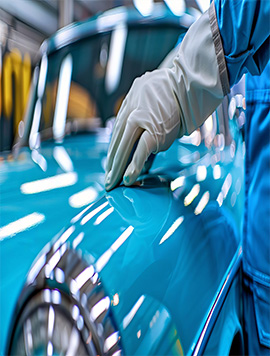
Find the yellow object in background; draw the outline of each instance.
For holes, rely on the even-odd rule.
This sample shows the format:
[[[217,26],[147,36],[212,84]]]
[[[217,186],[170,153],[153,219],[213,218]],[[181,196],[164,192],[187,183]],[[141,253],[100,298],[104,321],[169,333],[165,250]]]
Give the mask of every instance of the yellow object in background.
[[[12,64],[11,57],[8,53],[4,56],[3,65],[3,113],[4,117],[9,118],[11,117],[12,109]]]
[[[1,88],[2,92],[0,106],[0,114],[3,121],[3,127],[7,126],[5,132],[10,132],[9,138],[11,136],[10,149],[17,131],[20,122],[23,118],[24,112],[27,103],[32,74],[31,61],[30,55],[27,52],[23,57],[19,50],[15,48],[10,52],[6,52],[3,57],[3,64],[0,75],[2,82]],[[13,120],[12,124],[6,124],[12,120]]]
[[[22,110],[24,114],[24,110],[25,111],[28,99],[29,92],[31,81],[32,70],[31,65],[31,59],[29,54],[27,53],[26,52],[23,59],[22,68]]]

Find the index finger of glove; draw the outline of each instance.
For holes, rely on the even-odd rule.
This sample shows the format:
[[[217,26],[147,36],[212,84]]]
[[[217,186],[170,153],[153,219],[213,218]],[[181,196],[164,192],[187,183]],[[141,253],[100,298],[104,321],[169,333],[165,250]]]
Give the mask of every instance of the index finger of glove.
[[[134,123],[135,117],[133,121],[131,115],[124,130],[123,135],[113,158],[111,168],[108,172],[106,177],[105,186],[106,190],[110,190],[119,183],[122,177],[127,165],[129,157],[136,142],[144,130],[138,126]]]
[[[140,138],[136,149],[131,162],[127,168],[125,172],[124,180],[124,184],[128,186],[133,184],[142,171],[144,165],[148,158],[150,154],[156,150],[156,142],[154,137],[148,131],[144,131],[141,136]]]

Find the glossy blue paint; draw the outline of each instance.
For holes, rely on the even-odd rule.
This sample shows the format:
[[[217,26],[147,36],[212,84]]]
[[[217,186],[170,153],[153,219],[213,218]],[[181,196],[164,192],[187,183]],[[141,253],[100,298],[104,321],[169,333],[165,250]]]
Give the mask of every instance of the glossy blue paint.
[[[65,227],[76,213],[81,210],[80,203],[84,205],[82,199],[77,198],[78,203],[71,197],[88,188],[88,201],[84,199],[87,204],[103,195],[104,170],[101,164],[106,154],[107,144],[96,142],[100,139],[99,135],[90,135],[83,137],[73,137],[61,146],[68,154],[73,164],[73,171],[65,172],[56,161],[53,155],[55,149],[60,147],[53,144],[45,143],[39,153],[47,161],[47,169],[45,173],[31,158],[31,152],[25,148],[16,161],[10,162],[3,162],[0,169],[1,189],[1,216],[0,239],[0,255],[1,303],[0,307],[1,321],[1,351],[7,336],[8,328],[15,304],[24,283],[25,277],[33,261],[39,252],[51,239],[57,233]],[[65,179],[70,180],[68,174],[72,174],[77,178],[72,185],[36,193],[28,194],[22,192],[23,184],[33,184],[37,181],[41,180],[36,188],[44,189],[47,178],[59,176],[64,184]],[[28,228],[20,229],[16,232],[16,226],[11,226],[10,231],[4,231],[8,225],[28,216],[30,216],[29,226],[34,219],[33,212],[45,217],[40,222]]]
[[[67,136],[61,145],[52,139],[43,141],[37,149],[22,148],[15,161],[3,161],[0,167],[1,198],[0,251],[0,296],[1,329],[0,340],[0,354],[3,354],[16,302],[24,283],[26,275],[34,259],[46,244],[46,251],[53,236],[58,240],[66,230],[72,227],[72,232],[67,241],[69,248],[77,249],[88,264],[93,264],[111,301],[113,317],[121,336],[121,340],[125,354],[144,355],[158,354],[167,355],[191,354],[206,322],[218,292],[222,285],[240,243],[243,202],[243,164],[244,148],[241,137],[231,121],[233,137],[222,137],[217,129],[209,143],[202,130],[196,143],[176,141],[169,150],[157,155],[149,172],[131,188],[121,186],[106,194],[103,186],[105,161],[110,132],[108,128],[101,128],[93,132]],[[109,30],[107,21],[96,20],[73,26],[57,34],[43,45],[41,52],[49,57],[49,73],[59,71],[63,60],[70,51],[73,55],[74,63],[78,60],[72,84],[85,79],[80,72],[80,56],[76,55],[81,48],[88,48],[88,43],[80,44],[75,41],[97,32],[104,33]],[[235,282],[226,304],[228,315],[234,315],[228,336],[219,324],[213,330],[213,336],[223,333],[217,346],[210,336],[209,347],[223,354],[226,350],[224,340],[231,340],[239,322],[239,298]],[[133,11],[127,21],[132,27],[136,23],[143,26],[149,24],[180,26],[179,19],[160,12],[152,18],[143,18]],[[27,142],[38,94],[36,81],[24,137],[19,143]],[[114,97],[107,95],[95,98],[100,108],[113,107],[123,93],[123,88]],[[131,45],[126,53],[139,57]],[[226,313],[221,315],[225,325],[228,321]],[[85,95],[83,84],[77,94]],[[51,75],[48,88],[57,77]],[[223,138],[226,142],[225,148],[221,142]],[[22,217],[25,228],[22,230]]]
[[[116,294],[119,298],[119,303],[113,309],[116,322],[120,329],[125,354],[141,354],[141,345],[148,344],[148,352],[143,354],[158,354],[160,349],[166,350],[164,354],[171,354],[172,348],[179,344],[185,355],[191,352],[196,334],[199,330],[239,244],[239,231],[235,221],[230,207],[226,203],[220,208],[215,200],[224,178],[213,186],[210,176],[202,185],[202,191],[189,206],[184,206],[183,199],[191,186],[196,182],[192,174],[179,192],[171,192],[168,181],[160,178],[142,180],[140,186],[131,188],[120,187],[109,193],[101,200],[84,213],[76,225],[74,237],[83,231],[85,236],[78,247],[100,273],[102,281],[113,303]],[[160,313],[160,306],[166,310],[166,321],[174,323],[175,332],[170,346],[167,345],[168,339],[163,319],[154,316]],[[207,188],[210,192],[211,199],[200,215],[194,215],[194,210]],[[157,329],[152,329],[154,319],[160,334],[156,344],[143,341],[153,339]],[[158,302],[158,307],[151,310],[152,301]],[[240,176],[239,168],[231,173]],[[232,191],[227,198],[229,202]],[[133,315],[134,309],[139,311]],[[188,176],[189,169],[185,172]],[[123,235],[128,231],[127,236]]]
[[[192,355],[195,356],[199,355],[205,352],[205,354],[211,354],[215,353],[220,354],[230,354],[242,355],[244,352],[241,344],[239,342],[239,348],[237,351],[233,349],[233,342],[236,334],[242,337],[241,328],[241,319],[238,317],[241,316],[241,285],[240,272],[242,260],[242,247],[240,246],[231,262],[223,281],[219,288],[214,301],[205,321],[204,326],[198,337],[198,341],[194,345]],[[236,352],[240,350],[242,348],[242,352]]]
[[[120,328],[126,354],[134,353],[143,338],[152,338],[150,324],[155,315],[160,315],[167,320],[153,327],[155,336],[157,326],[161,336],[167,334],[167,328],[171,329],[172,340],[170,345],[165,346],[169,338],[160,336],[156,342],[149,346],[149,355],[163,347],[168,351],[171,347],[179,350],[179,342],[185,353],[190,350],[195,336],[198,331],[239,243],[239,231],[240,227],[243,189],[235,184],[242,176],[242,143],[239,146],[233,161],[228,148],[224,150],[220,161],[221,177],[215,181],[210,156],[202,150],[201,159],[191,165],[183,166],[180,162],[176,173],[176,164],[172,170],[171,162],[177,162],[178,150],[185,150],[186,157],[190,156],[194,148],[189,151],[187,147],[176,142],[167,152],[156,158],[150,172],[157,172],[146,176],[136,187],[128,188],[122,186],[108,193],[95,204],[87,209],[75,224],[76,229],[72,236],[73,241],[83,231],[84,237],[76,249],[81,249],[88,263],[93,263],[100,272],[103,283],[112,301],[117,294],[120,302],[113,308],[116,321]],[[17,197],[29,205],[29,212],[36,211],[46,216],[47,229],[43,231],[43,223],[29,230],[20,232],[12,237],[1,241],[2,279],[8,283],[1,284],[2,305],[5,327],[0,330],[5,337],[15,302],[23,283],[23,278],[36,254],[51,238],[54,233],[68,223],[76,210],[68,205],[68,196],[90,185],[94,186],[98,176],[101,184],[103,178],[102,159],[105,155],[107,145],[102,142],[102,136],[91,135],[67,139],[64,146],[70,157],[74,162],[74,170],[80,178],[73,186],[36,194],[22,195],[17,184]],[[149,316],[142,319],[139,312],[125,328],[123,322],[139,299],[143,298],[143,305],[149,312]],[[48,143],[39,152],[51,163],[49,176],[56,172],[63,173],[51,158],[53,152]],[[233,182],[221,207],[216,200],[229,173]],[[22,172],[24,179],[28,171],[33,180],[40,179],[41,168],[26,162]],[[205,192],[209,192],[211,198],[201,214],[195,216],[194,211]],[[184,199],[196,184],[200,184],[200,192],[190,205],[183,205]],[[207,175],[204,181],[197,183],[197,168],[208,162]],[[172,191],[171,182],[184,174],[186,178],[183,185]],[[17,204],[17,214],[25,212],[25,207],[21,204]],[[134,227],[129,237],[122,236],[129,227]],[[18,274],[14,274],[14,265],[20,263],[20,268]],[[236,202],[232,208],[231,201],[237,190]],[[96,190],[100,196],[105,193],[100,187]],[[14,182],[10,181],[11,189],[15,192]],[[7,200],[6,206],[12,208],[11,202]],[[12,284],[15,293],[9,294]],[[7,169],[14,163],[5,163]],[[48,204],[53,205],[55,209],[48,209]],[[198,295],[204,295],[198,303]],[[200,148],[196,150],[200,157]],[[14,286],[15,279],[19,282]]]

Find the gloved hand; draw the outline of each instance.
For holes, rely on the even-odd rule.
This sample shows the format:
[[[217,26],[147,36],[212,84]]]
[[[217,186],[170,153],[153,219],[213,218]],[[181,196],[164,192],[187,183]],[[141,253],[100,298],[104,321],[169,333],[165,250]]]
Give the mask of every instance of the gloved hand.
[[[151,153],[156,153],[168,149],[175,139],[185,134],[189,134],[202,124],[221,102],[225,94],[229,93],[229,87],[224,56],[219,33],[213,23],[213,14],[205,12],[189,29],[180,47],[172,68],[164,68],[149,72],[135,80],[118,113],[108,152],[105,181],[105,190],[110,190],[118,184],[124,175],[124,184],[129,186],[133,184],[142,170],[145,162]],[[134,145],[138,139],[138,144],[130,164],[126,167]],[[222,68],[220,64],[220,58],[224,61]],[[215,12],[214,4],[212,4],[211,10]],[[213,35],[215,39],[214,44]]]
[[[176,102],[176,98],[172,99],[173,93],[170,86],[167,69],[161,69],[144,75],[135,80],[129,93],[123,103],[118,114],[112,136],[108,154],[106,184],[106,189],[109,190],[121,180],[129,157],[135,142],[139,139],[138,144],[130,164],[126,170],[124,176],[124,182],[127,186],[133,184],[143,168],[144,164],[151,153],[155,153],[167,149],[178,136],[180,127],[179,114],[179,107]]]

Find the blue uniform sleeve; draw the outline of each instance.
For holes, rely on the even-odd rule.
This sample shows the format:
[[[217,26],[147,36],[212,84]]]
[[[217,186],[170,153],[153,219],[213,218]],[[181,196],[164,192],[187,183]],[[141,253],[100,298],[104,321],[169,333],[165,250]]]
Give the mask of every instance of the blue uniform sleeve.
[[[230,87],[241,79],[242,75],[248,72],[252,75],[260,75],[269,60],[270,54],[270,0],[214,0],[217,22],[221,38],[228,74]]]

